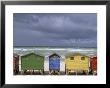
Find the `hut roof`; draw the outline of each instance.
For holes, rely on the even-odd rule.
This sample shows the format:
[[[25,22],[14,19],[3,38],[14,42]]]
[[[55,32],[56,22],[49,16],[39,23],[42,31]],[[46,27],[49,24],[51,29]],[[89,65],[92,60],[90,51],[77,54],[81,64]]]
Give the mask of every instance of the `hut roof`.
[[[54,53],[48,57],[56,56],[60,57],[61,56],[55,53]]]
[[[89,56],[79,53],[72,53],[65,56],[67,57],[78,56],[80,56],[89,57]]]
[[[19,57],[19,55],[15,53],[14,52],[13,57],[17,58],[15,57]]]
[[[30,53],[25,54],[21,55],[24,56],[34,54],[38,56],[45,57],[39,54],[37,54],[33,52]]]
[[[96,56],[91,56],[91,59],[96,58],[98,57]]]

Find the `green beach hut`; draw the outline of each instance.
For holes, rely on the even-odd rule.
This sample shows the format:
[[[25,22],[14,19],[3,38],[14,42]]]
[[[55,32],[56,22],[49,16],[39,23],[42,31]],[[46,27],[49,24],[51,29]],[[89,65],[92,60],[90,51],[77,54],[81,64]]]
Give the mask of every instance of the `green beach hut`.
[[[40,75],[40,73],[43,74],[44,68],[44,56],[38,55],[34,53],[31,53],[21,56],[21,70],[23,70],[25,74],[26,73],[36,74],[36,72],[39,72]]]

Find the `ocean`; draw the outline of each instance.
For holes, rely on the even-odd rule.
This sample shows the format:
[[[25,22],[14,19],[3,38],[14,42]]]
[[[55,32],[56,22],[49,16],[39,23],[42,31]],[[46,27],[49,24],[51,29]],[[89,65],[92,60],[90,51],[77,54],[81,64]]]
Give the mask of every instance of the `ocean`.
[[[13,53],[15,53],[19,55],[22,55],[30,53],[34,53],[45,56],[47,55],[51,55],[51,54],[55,53],[59,55],[65,55],[65,56],[69,54],[79,53],[82,54],[89,56],[97,56],[97,48],[72,48],[68,47],[70,48],[66,47],[61,47],[63,48],[55,47],[14,47],[13,49]]]

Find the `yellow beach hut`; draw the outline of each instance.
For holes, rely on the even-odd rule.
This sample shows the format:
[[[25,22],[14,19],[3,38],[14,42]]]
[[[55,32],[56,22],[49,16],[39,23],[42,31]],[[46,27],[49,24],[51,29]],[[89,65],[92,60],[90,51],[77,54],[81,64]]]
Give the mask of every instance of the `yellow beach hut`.
[[[89,71],[89,57],[85,55],[83,55],[79,53],[77,53],[70,55],[66,56],[65,63],[66,74],[69,74],[73,72],[76,73],[81,72],[85,72],[87,74]]]

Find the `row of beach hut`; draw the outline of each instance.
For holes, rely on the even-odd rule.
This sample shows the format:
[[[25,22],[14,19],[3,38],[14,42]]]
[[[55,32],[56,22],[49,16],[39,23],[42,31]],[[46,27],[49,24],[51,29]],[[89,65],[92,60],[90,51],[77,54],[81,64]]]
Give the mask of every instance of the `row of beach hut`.
[[[57,74],[68,74],[66,75],[71,74],[97,74],[97,56],[93,56],[91,57],[78,53],[73,54],[65,56],[61,56],[55,53],[51,55],[47,56],[43,56],[33,53],[28,53],[30,54],[22,55],[22,56],[15,54],[13,56],[13,68],[14,74],[54,74],[52,75]]]

